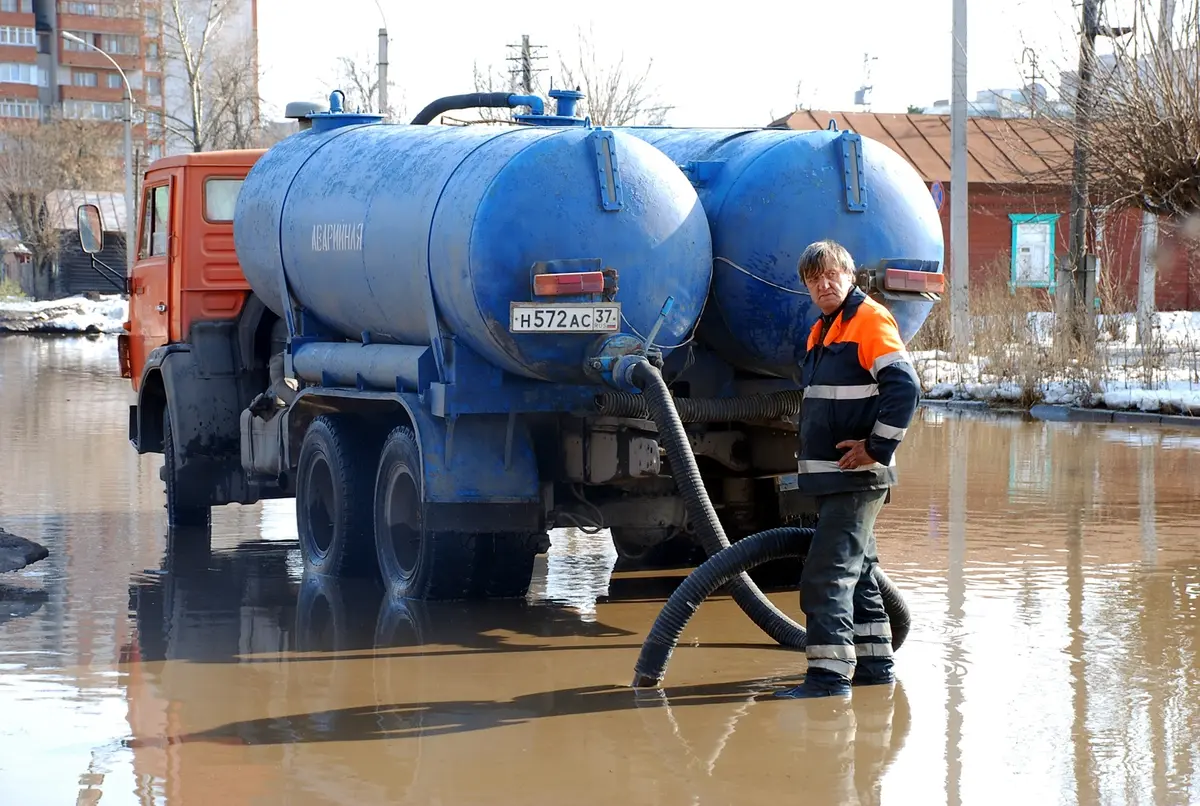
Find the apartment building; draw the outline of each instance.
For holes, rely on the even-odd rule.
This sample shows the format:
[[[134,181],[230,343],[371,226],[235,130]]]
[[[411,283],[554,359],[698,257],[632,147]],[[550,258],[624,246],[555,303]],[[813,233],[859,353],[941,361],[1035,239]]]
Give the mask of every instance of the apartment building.
[[[129,82],[134,102],[134,146],[140,168],[163,155],[191,149],[187,142],[170,136],[166,123],[168,115],[190,121],[186,74],[172,53],[178,39],[164,23],[164,0],[0,0],[0,119],[43,119],[56,107],[67,118],[122,122],[123,116],[124,81],[108,59],[91,48],[61,36],[66,31],[103,50],[117,62]],[[251,59],[257,63],[256,0],[226,0],[229,4],[220,38],[236,38],[241,48],[252,48]],[[193,18],[193,38],[202,30],[210,0],[183,0],[186,13]]]

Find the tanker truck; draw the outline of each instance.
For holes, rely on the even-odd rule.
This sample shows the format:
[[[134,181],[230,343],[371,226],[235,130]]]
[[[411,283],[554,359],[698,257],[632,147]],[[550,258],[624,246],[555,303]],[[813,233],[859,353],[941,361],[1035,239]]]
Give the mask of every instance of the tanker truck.
[[[340,91],[325,105],[288,105],[300,130],[268,149],[187,154],[156,160],[145,173],[129,292],[130,317],[117,341],[120,369],[137,395],[129,413],[129,439],[137,453],[161,453],[169,526],[208,527],[213,507],[294,496],[300,552],[307,572],[339,576],[378,575],[396,598],[521,597],[552,528],[609,529],[619,554],[632,559],[667,546],[714,550],[713,527],[734,539],[814,511],[794,490],[800,393],[795,376],[816,311],[795,272],[797,257],[809,242],[831,236],[846,244],[862,269],[859,283],[894,312],[909,339],[941,292],[942,235],[935,206],[916,172],[890,149],[850,132],[605,128],[577,114],[578,91],[552,90],[553,112],[536,96],[477,94],[438,99],[407,125],[343,109]],[[481,106],[521,107],[511,127],[428,125],[440,111]],[[99,209],[85,204],[78,209],[82,247],[93,256],[103,245]]]

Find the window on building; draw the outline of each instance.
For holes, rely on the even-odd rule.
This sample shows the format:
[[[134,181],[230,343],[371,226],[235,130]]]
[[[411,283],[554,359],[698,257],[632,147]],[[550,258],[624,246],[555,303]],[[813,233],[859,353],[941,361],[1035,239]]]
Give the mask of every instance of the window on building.
[[[132,8],[123,12],[122,3],[109,0],[98,2],[80,2],[76,0],[65,0],[59,3],[59,13],[86,16],[117,17],[129,17],[132,13]]]
[[[146,79],[147,94],[153,96],[161,96],[162,92],[162,79],[156,76],[151,76]]]
[[[13,26],[0,26],[0,45],[32,47],[36,45],[36,31],[32,28]]]
[[[34,13],[32,8],[33,0],[0,0],[0,11],[16,13]]]
[[[115,34],[101,34],[98,47],[111,55],[137,55],[139,51],[139,38],[135,36]]]
[[[145,194],[144,217],[142,224],[142,237],[139,253],[140,258],[166,255],[169,229],[169,212],[170,202],[169,185],[164,184],[147,189]]]
[[[63,102],[63,116],[72,119],[95,120],[106,120],[118,121],[123,119],[123,103],[113,103],[70,99]]]
[[[40,117],[40,110],[38,102],[31,99],[0,99],[0,117],[9,118],[36,119]]]
[[[32,64],[0,63],[0,82],[24,84],[36,86],[40,85],[38,67]]]
[[[159,45],[157,41],[152,41],[147,44],[147,58],[151,60],[157,60],[159,57]]]
[[[72,71],[72,82],[74,86],[87,87],[96,87],[98,84],[98,77],[95,72],[79,71]]]
[[[107,85],[109,89],[124,89],[124,83],[119,73],[115,72],[109,72],[107,75]]]
[[[245,179],[239,178],[211,178],[206,180],[204,189],[205,199],[205,219],[211,222],[227,222],[232,221],[238,195]]]
[[[161,144],[155,143],[148,146],[147,153],[149,160],[152,161],[159,159],[163,156],[163,149]]]
[[[87,45],[73,40],[62,37],[60,43],[60,47],[65,51],[88,51],[89,49]],[[94,35],[88,32],[76,31],[69,31],[72,35],[80,38],[90,43],[94,41]]]
[[[1055,284],[1055,251],[1057,214],[1009,214],[1012,230],[1011,286],[1045,288],[1053,291]]]

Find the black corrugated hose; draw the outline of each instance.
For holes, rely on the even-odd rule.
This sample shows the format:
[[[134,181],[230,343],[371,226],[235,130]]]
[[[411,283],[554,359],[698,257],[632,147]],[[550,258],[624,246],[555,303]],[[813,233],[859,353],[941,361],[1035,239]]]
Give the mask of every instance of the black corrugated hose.
[[[693,571],[671,595],[644,642],[635,667],[634,687],[655,686],[664,678],[666,666],[685,626],[703,601],[723,584],[757,566],[777,559],[806,556],[815,530],[804,527],[779,527],[751,535],[713,555]],[[911,614],[897,589],[877,564],[873,568],[873,575],[880,589],[891,626],[893,649],[898,649],[904,642],[911,626]]]
[[[684,502],[689,519],[696,529],[705,552],[711,556],[731,546],[708,496],[688,438],[665,381],[657,369],[644,360],[633,367],[630,379],[643,392],[649,413],[657,428],[660,441],[665,449],[677,488]],[[800,649],[805,646],[806,630],[772,604],[744,571],[729,579],[730,594],[743,611],[770,637],[783,646]]]
[[[796,390],[786,390],[776,392],[733,398],[674,398],[673,402],[683,423],[731,421],[746,422],[771,421],[795,416],[800,410],[803,392]],[[597,395],[596,402],[597,410],[603,415],[616,417],[649,418],[650,414],[645,395],[612,391]]]
[[[758,627],[779,644],[796,650],[806,647],[806,630],[772,604],[745,571],[771,559],[805,554],[815,530],[797,527],[781,527],[746,537],[731,547],[706,491],[683,424],[666,383],[657,369],[647,362],[640,362],[633,367],[629,380],[641,390],[649,416],[654,421],[690,521],[694,525],[709,559],[695,570],[668,601],[645,642],[638,663],[635,686],[656,684],[665,673],[665,666],[683,628],[702,599],[726,583],[733,599]],[[874,571],[892,627],[894,649],[903,643],[911,622],[907,606],[885,573],[876,564]]]

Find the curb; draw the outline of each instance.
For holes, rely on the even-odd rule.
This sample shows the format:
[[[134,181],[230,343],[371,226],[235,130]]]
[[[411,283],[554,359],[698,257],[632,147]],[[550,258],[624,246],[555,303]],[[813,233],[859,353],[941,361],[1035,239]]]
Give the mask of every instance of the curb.
[[[1167,415],[1150,412],[1129,411],[1044,404],[1038,404],[1028,409],[1017,408],[1009,406],[992,406],[984,401],[922,398],[918,405],[966,411],[985,411],[989,413],[1004,414],[1052,422],[1078,422],[1119,423],[1200,429],[1200,416]]]

